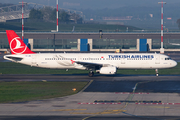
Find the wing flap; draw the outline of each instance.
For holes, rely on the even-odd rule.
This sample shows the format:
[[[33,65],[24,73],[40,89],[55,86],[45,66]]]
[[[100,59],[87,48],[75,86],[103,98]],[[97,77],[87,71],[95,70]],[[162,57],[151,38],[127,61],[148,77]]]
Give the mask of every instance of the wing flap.
[[[75,61],[75,63],[82,65],[88,69],[98,70],[102,67],[109,66],[109,64],[103,64],[95,63],[87,62]]]

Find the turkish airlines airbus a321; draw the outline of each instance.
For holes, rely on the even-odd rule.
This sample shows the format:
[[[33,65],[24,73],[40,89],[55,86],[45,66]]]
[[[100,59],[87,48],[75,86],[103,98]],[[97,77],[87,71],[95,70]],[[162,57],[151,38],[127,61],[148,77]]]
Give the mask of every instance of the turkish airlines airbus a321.
[[[163,54],[151,53],[35,53],[30,50],[20,38],[13,30],[8,30],[6,31],[10,47],[11,53],[11,55],[6,55],[5,54],[4,59],[19,63],[25,64],[27,65],[45,68],[64,69],[73,69],[90,70],[89,75],[90,77],[94,75],[94,74],[93,70],[101,74],[115,74],[118,68],[119,69],[154,69],[156,70],[156,74],[158,77],[158,69],[171,68],[176,66],[177,62],[173,60],[168,56]]]

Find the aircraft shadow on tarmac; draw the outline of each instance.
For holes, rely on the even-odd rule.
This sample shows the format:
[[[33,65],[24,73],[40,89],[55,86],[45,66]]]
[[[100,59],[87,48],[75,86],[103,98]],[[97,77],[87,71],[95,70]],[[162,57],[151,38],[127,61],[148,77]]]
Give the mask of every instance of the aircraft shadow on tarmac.
[[[95,76],[91,77],[90,78],[99,77],[120,77],[133,76],[157,76],[154,74],[119,74],[109,75],[103,74],[105,75],[101,74],[95,74],[93,75]],[[57,76],[87,76],[89,78],[89,77],[88,74],[52,74],[50,75]],[[180,76],[180,75],[158,75],[161,76]]]
[[[155,74],[115,74],[111,75],[105,74],[93,74],[95,75],[91,78],[96,77],[102,76],[109,77],[115,77],[128,76],[155,76]],[[84,73],[85,74],[52,74],[50,75],[57,76],[85,76],[89,77],[88,74]]]

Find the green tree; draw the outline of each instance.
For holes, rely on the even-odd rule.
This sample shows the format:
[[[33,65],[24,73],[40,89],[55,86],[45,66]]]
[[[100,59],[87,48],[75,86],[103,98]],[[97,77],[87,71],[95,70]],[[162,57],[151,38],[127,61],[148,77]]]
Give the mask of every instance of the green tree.
[[[59,14],[58,13],[59,18],[59,22],[69,22],[70,20],[70,15],[66,12],[63,10],[58,12]],[[56,21],[57,16],[56,18],[56,12],[57,12],[55,8],[53,11],[52,9],[52,12],[50,16],[51,20]]]
[[[64,22],[69,22],[70,20],[70,16],[67,12],[63,11],[61,11],[59,15],[59,21]]]
[[[74,13],[70,16],[71,20],[72,20],[77,24],[78,23],[82,23],[83,20],[80,16],[80,15]]]
[[[50,20],[51,20],[55,22],[56,20],[56,11],[57,13],[56,9],[53,9],[51,12],[50,16]]]
[[[29,16],[30,19],[38,19],[42,20],[43,19],[43,15],[41,11],[40,10],[32,9],[31,10]]]
[[[43,15],[43,20],[45,21],[52,22],[51,15],[53,13],[53,9],[50,7],[45,7],[41,9],[41,11]]]

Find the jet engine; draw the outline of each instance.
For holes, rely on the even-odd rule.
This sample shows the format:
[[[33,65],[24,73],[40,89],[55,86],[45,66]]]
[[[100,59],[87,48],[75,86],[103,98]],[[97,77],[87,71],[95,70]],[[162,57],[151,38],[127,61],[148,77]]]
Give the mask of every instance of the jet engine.
[[[99,71],[100,74],[115,74],[117,70],[117,68],[112,66],[110,67],[101,67],[101,69]]]

